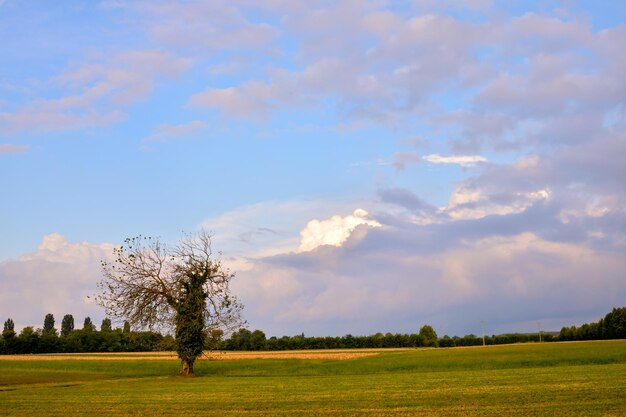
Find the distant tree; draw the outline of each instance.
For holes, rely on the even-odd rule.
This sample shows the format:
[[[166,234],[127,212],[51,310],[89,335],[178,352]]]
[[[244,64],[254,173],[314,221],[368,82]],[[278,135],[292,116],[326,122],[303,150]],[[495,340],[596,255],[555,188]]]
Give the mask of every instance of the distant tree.
[[[445,336],[441,339],[439,339],[439,346],[442,347],[454,347],[455,345],[455,341],[447,335],[443,335]]]
[[[32,326],[25,326],[22,330],[17,338],[18,345],[19,349],[19,353],[38,353],[39,348],[39,344],[40,338],[38,333],[34,330]]]
[[[124,322],[122,333],[123,332],[125,334],[129,334],[131,331],[131,326],[129,322],[127,321]]]
[[[211,236],[206,232],[202,231],[197,234],[181,239],[176,247],[170,249],[157,239],[139,237],[126,240],[124,245],[114,250],[114,262],[102,261],[104,279],[100,284],[102,291],[98,300],[110,316],[126,319],[132,324],[150,328],[159,327],[174,327],[178,355],[181,360],[181,374],[191,376],[196,358],[202,353],[206,343],[207,330],[220,327],[229,330],[235,328],[241,323],[240,314],[242,306],[230,292],[229,284],[234,275],[215,259],[211,247]]]
[[[385,336],[380,332],[375,333],[377,334],[372,335],[372,347],[380,348],[384,346],[384,338]]]
[[[420,328],[419,335],[421,340],[422,346],[429,346],[433,347],[437,346],[438,339],[435,330],[429,325],[425,325]]]
[[[595,340],[601,338],[598,329],[598,323],[585,323],[577,331],[578,335],[578,339],[585,340]]]
[[[355,339],[353,335],[349,334],[346,335],[342,337],[343,347],[346,348],[355,348]]]
[[[266,336],[264,332],[260,330],[254,330],[250,335],[249,344],[250,342],[250,349],[255,351],[266,350],[267,346]]]
[[[53,314],[49,313],[45,316],[43,328],[43,334],[48,334],[52,333],[56,334],[56,329],[54,328],[55,322],[55,320]]]
[[[155,349],[158,351],[172,351],[176,350],[176,342],[174,338],[170,335],[167,335],[163,337],[163,339],[156,345]]]
[[[388,332],[386,332],[384,336],[383,343],[383,347],[393,347],[394,345],[394,337],[392,333]]]
[[[606,315],[602,321],[602,326],[603,338],[610,339],[622,338],[626,338],[626,307],[622,307],[620,308],[613,308],[613,310]]]
[[[10,318],[4,322],[4,325],[2,335],[3,349],[4,353],[10,354],[17,353],[17,345],[16,334],[14,328],[14,321]]]
[[[281,338],[277,339],[275,346],[276,346],[276,350],[287,350],[289,347],[289,342],[290,338],[287,336],[282,336]]]
[[[100,328],[100,331],[104,332],[108,332],[112,331],[112,324],[110,319],[108,318],[104,318],[102,321]]]
[[[61,325],[61,336],[65,337],[69,335],[74,329],[74,319],[72,315],[71,314],[67,314],[63,317]]]
[[[14,323],[12,319],[8,318],[4,323],[4,325],[2,335],[5,340],[11,339],[15,337],[16,334],[14,328]]]
[[[577,330],[575,326],[571,326],[569,327],[565,326],[561,328],[559,335],[559,340],[564,341],[568,341],[575,340],[576,338],[576,332]]]
[[[237,332],[233,332],[230,338],[227,342],[228,349],[233,350],[246,350],[244,351],[250,350],[250,340],[251,334],[250,330],[244,328],[240,328]]]
[[[575,340],[585,340],[626,338],[626,307],[615,308],[597,322],[585,323],[579,327],[573,326],[562,328],[558,336],[558,340],[564,341]]]
[[[54,327],[55,323],[54,316],[50,313],[45,316],[43,328],[41,332],[41,336],[39,342],[38,351],[42,353],[49,353],[57,351],[59,348],[58,344],[59,342],[56,328]]]
[[[95,330],[95,326],[92,321],[90,317],[86,317],[84,320],[83,327],[83,331],[93,331]]]

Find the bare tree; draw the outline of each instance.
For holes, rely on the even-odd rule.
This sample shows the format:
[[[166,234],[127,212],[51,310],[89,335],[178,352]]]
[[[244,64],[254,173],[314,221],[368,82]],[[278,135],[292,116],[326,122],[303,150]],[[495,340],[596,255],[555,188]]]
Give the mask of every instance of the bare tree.
[[[196,234],[186,235],[175,247],[169,248],[158,239],[142,236],[126,239],[125,244],[114,250],[114,261],[102,261],[103,279],[100,283],[101,292],[96,301],[106,309],[108,315],[143,328],[174,328],[178,355],[181,360],[181,375],[193,376],[193,365],[198,356],[202,354],[208,331],[219,328],[228,332],[241,326],[240,312],[244,306],[229,291],[229,283],[234,276],[214,255],[211,248],[211,235],[204,230]]]

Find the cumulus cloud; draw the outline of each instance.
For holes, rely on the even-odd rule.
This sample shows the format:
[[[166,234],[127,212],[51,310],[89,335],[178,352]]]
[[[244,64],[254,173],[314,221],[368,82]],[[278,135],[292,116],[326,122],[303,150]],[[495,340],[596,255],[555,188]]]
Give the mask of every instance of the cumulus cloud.
[[[217,216],[205,219],[200,226],[214,233],[215,241],[223,252],[232,258],[256,258],[294,251],[298,248],[301,243],[298,233],[311,219],[318,216],[331,218],[336,212],[345,212],[354,207],[355,202],[308,200],[298,200],[296,201],[270,201],[239,207]],[[368,218],[366,213],[364,218],[355,218],[355,221],[364,221]],[[364,215],[360,210],[357,214]]]
[[[417,225],[407,220],[397,220],[396,225],[373,229],[341,246],[322,246],[314,251],[278,255],[252,261],[252,267],[241,273],[239,286],[248,305],[248,314],[270,331],[304,331],[322,334],[330,329],[338,334],[349,332],[371,333],[378,329],[397,331],[412,331],[425,322],[432,323],[441,332],[460,334],[474,328],[484,319],[492,332],[533,330],[525,327],[529,321],[540,320],[560,326],[570,323],[571,318],[586,314],[587,320],[602,314],[626,296],[626,283],[623,273],[626,262],[621,253],[596,249],[585,243],[571,243],[542,237],[536,233],[517,230],[484,218],[475,220],[464,220],[465,224],[458,226],[458,220],[441,224]],[[511,214],[501,219],[515,225],[518,214]]]
[[[308,222],[305,228],[300,232],[301,240],[299,251],[303,252],[313,250],[323,245],[340,246],[347,241],[357,226],[364,225],[371,227],[381,227],[382,225],[375,220],[369,218],[369,214],[365,210],[358,208],[352,214],[344,217],[337,215],[325,220],[319,220],[315,219]]]
[[[581,144],[566,149],[557,154],[528,154],[508,163],[488,163],[479,173],[458,182],[445,207],[434,207],[407,188],[393,187],[380,190],[374,218],[385,227],[365,227],[365,232],[349,234],[341,245],[322,245],[311,251],[286,251],[269,256],[250,259],[247,268],[240,275],[240,288],[254,322],[275,333],[297,333],[301,331],[320,334],[354,332],[370,333],[377,330],[412,331],[422,322],[432,323],[440,333],[459,334],[479,331],[480,320],[486,320],[488,332],[533,331],[538,320],[552,330],[575,323],[596,320],[626,297],[626,217],[624,188],[618,179],[624,176],[622,131],[612,128]],[[328,223],[331,231],[342,230],[342,216]]]
[[[510,162],[485,164],[479,172],[458,182],[444,207],[434,207],[409,188],[389,187],[377,192],[381,204],[373,206],[373,218],[384,227],[357,226],[350,234],[333,233],[346,230],[343,216],[311,223],[301,232],[311,233],[314,250],[278,250],[270,255],[251,257],[239,275],[238,289],[246,302],[251,323],[275,334],[307,332],[316,334],[371,333],[378,330],[412,331],[424,321],[433,324],[440,333],[460,334],[479,331],[480,320],[486,320],[488,332],[534,331],[538,319],[550,330],[597,319],[626,297],[626,257],[626,195],[621,179],[625,177],[623,123],[617,116],[612,125],[597,130],[593,136],[553,152],[527,153]],[[327,235],[342,244],[321,244]]]
[[[93,244],[85,242],[73,243],[66,240],[64,236],[58,233],[53,233],[43,237],[42,241],[37,250],[14,259],[10,259],[0,262],[0,315],[13,318],[18,327],[30,325],[37,327],[42,327],[44,316],[48,313],[54,314],[58,328],[63,315],[72,313],[78,325],[84,316],[89,316],[96,322],[104,316],[102,309],[92,303],[93,296],[97,291],[96,283],[100,280],[100,261],[112,255],[113,244]]]

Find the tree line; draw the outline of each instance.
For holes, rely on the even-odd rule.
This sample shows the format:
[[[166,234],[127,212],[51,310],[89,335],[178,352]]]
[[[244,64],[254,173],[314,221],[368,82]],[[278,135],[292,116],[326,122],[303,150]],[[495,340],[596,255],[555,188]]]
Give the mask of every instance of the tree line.
[[[176,340],[170,335],[165,335],[151,331],[131,331],[130,323],[126,322],[122,328],[112,328],[110,319],[104,318],[98,332],[90,317],[85,318],[82,329],[74,329],[74,317],[70,314],[63,316],[60,332],[56,328],[53,314],[46,314],[44,321],[44,326],[35,330],[32,326],[25,327],[18,335],[14,330],[14,324],[12,319],[5,320],[0,345],[0,354],[53,353],[164,351],[176,350]],[[271,351],[313,349],[391,348],[472,346],[483,344],[483,338],[472,334],[461,337],[438,336],[431,325],[423,325],[418,333],[408,334],[377,333],[367,336],[355,336],[348,334],[344,336],[308,337],[303,334],[293,336],[271,337],[267,338],[263,331],[242,328],[232,333],[228,338],[224,338],[224,332],[218,328],[207,332],[204,350]],[[489,345],[539,341],[539,334],[507,334],[484,337],[485,344]],[[542,337],[543,341],[559,340],[547,334]]]
[[[242,328],[225,337],[223,330],[214,329],[206,333],[204,349],[209,350],[277,351],[284,350],[319,349],[384,348],[472,346],[536,342],[611,339],[626,339],[626,307],[614,309],[598,322],[584,324],[580,326],[563,327],[558,335],[547,333],[523,334],[519,333],[485,336],[472,335],[438,337],[431,325],[423,325],[418,333],[406,334],[378,333],[367,336],[355,336],[348,334],[344,336],[308,337],[303,334],[293,336],[269,337],[262,331]],[[103,320],[98,331],[89,317],[85,318],[81,329],[74,329],[74,317],[70,314],[64,315],[59,332],[55,327],[55,320],[53,314],[47,314],[44,319],[43,328],[35,329],[31,326],[23,328],[19,334],[15,333],[13,319],[6,320],[0,341],[0,354],[49,353],[161,351],[176,351],[176,341],[173,336],[151,331],[132,331],[129,323],[125,322],[122,328],[112,328],[111,320],[107,318]]]
[[[53,314],[47,314],[44,319],[43,328],[35,329],[31,326],[24,327],[19,334],[14,331],[14,321],[10,318],[5,321],[0,339],[0,354],[64,353],[89,352],[122,352],[165,351],[174,350],[174,337],[168,335],[164,336],[158,332],[146,331],[132,331],[127,321],[122,328],[112,329],[111,319],[106,318],[102,321],[99,332],[89,316],[85,318],[81,329],[74,328],[74,317],[70,313],[63,317],[60,332],[55,327],[55,320]]]
[[[307,337],[303,334],[292,336],[273,337],[267,338],[264,332],[260,330],[251,331],[247,329],[240,329],[225,340],[213,337],[208,338],[213,346],[221,350],[267,350],[271,351],[284,350],[319,349],[381,348],[394,347],[437,347],[439,344],[436,332],[430,325],[423,325],[418,333],[412,334],[386,334],[378,333],[368,336],[354,336],[350,334],[337,337]]]
[[[578,327],[574,326],[562,328],[559,334],[559,340],[567,341],[580,340],[624,339],[626,339],[626,306],[619,308],[615,308],[604,317],[597,322],[586,323]]]
[[[266,338],[264,332],[257,330],[251,331],[247,329],[241,329],[226,340],[213,342],[217,349],[224,350],[267,350],[271,351],[282,350],[321,349],[381,348],[437,347],[473,346],[483,344],[483,338],[472,334],[461,337],[456,336],[452,337],[445,335],[440,339],[430,325],[424,325],[418,333],[406,334],[378,333],[367,336],[354,336],[350,334],[336,337],[307,337],[303,334],[294,336],[287,336]],[[507,334],[494,336],[485,336],[485,344],[491,345],[496,344],[506,344],[539,341],[539,335],[523,334]],[[542,341],[552,341],[557,339],[550,335],[542,335]]]

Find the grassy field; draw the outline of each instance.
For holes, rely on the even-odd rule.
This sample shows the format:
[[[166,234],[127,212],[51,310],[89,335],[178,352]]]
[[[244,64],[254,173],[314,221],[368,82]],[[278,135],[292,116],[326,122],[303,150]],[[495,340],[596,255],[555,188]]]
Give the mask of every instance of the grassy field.
[[[311,356],[309,351],[287,357],[267,355],[217,355],[218,360],[202,361],[196,365],[197,378],[178,378],[178,361],[153,355],[143,358],[136,355],[120,355],[118,360],[102,360],[116,355],[78,355],[72,358],[58,357],[54,360],[19,360],[0,356],[0,416],[239,416],[318,416],[491,415],[495,416],[576,415],[626,416],[626,341],[604,341],[600,342],[552,343],[467,348],[378,351],[365,351],[363,356]]]

